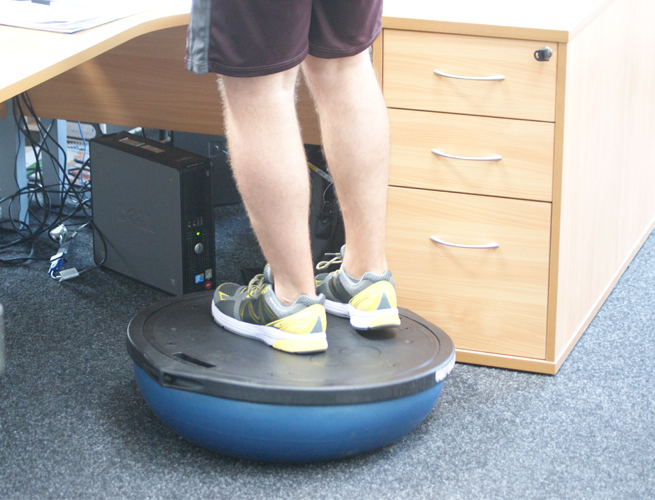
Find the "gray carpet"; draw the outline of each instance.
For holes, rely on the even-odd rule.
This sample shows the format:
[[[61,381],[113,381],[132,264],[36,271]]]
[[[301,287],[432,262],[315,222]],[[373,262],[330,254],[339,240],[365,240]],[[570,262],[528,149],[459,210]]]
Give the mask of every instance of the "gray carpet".
[[[138,391],[124,343],[127,323],[136,313],[167,295],[110,271],[100,270],[61,285],[47,277],[47,264],[38,262],[16,267],[0,267],[0,301],[5,307],[7,371],[0,379],[0,499],[278,499],[301,498],[326,499],[350,498],[367,499],[655,499],[655,339],[655,235],[651,235],[565,364],[555,377],[458,364],[448,379],[436,408],[418,429],[396,443],[378,451],[341,461],[300,465],[265,464],[225,457],[192,445],[162,425],[145,404]],[[262,260],[240,206],[218,209],[217,274],[220,280],[240,280],[239,268],[261,266]],[[88,233],[86,247],[82,244],[73,264],[82,268],[91,264]],[[50,255],[47,240],[36,249],[39,254]]]

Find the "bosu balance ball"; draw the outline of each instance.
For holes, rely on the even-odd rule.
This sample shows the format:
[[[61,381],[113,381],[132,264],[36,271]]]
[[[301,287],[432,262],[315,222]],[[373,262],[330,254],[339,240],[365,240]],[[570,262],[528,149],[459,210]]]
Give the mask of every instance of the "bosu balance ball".
[[[443,331],[411,312],[401,309],[401,326],[393,328],[364,332],[354,330],[347,319],[328,315],[328,351],[318,354],[295,355],[275,350],[261,342],[230,333],[216,324],[211,315],[212,291],[168,299],[145,310],[133,318],[128,327],[127,348],[133,361],[138,386],[146,402],[165,425],[200,446],[231,456],[267,461],[299,462],[338,459],[380,448],[400,438],[417,427],[429,414],[439,398],[445,379],[455,364],[455,351],[452,341]]]

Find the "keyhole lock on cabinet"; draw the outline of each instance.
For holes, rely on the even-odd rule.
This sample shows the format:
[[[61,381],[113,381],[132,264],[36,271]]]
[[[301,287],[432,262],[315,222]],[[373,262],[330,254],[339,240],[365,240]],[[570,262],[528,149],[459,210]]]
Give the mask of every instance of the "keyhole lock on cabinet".
[[[534,54],[535,59],[539,61],[548,61],[553,54],[552,49],[551,50],[548,46],[542,48],[535,51]]]

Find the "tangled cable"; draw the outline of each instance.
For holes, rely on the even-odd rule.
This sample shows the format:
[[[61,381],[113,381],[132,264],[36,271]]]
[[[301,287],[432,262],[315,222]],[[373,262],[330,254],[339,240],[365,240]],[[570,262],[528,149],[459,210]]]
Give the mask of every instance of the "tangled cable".
[[[68,273],[61,271],[61,265],[71,257],[73,240],[78,231],[87,226],[94,228],[91,213],[91,184],[89,180],[84,181],[84,172],[90,172],[90,159],[83,161],[75,174],[71,176],[67,168],[67,151],[51,134],[53,122],[47,126],[37,117],[27,92],[13,98],[13,111],[18,135],[24,137],[25,143],[31,147],[35,156],[34,172],[29,176],[26,185],[7,197],[0,198],[0,205],[6,202],[8,210],[4,210],[0,223],[0,265],[19,265],[31,261],[51,261],[50,276],[59,280],[71,278],[100,266],[102,262],[91,268],[78,272],[74,270]],[[35,243],[44,234],[60,245],[60,249],[54,257],[35,256]],[[43,162],[44,157],[49,158],[60,180],[58,184],[44,185]],[[17,149],[14,160],[14,178],[17,187],[25,183],[18,180],[18,161],[20,149]],[[33,134],[29,129],[26,110],[36,125],[38,134]],[[78,227],[67,232],[66,239],[62,241],[61,228],[66,228],[65,223]],[[98,232],[105,248],[106,256],[106,245],[102,234]],[[57,196],[57,206],[53,203],[52,196]],[[18,140],[18,148],[22,147],[22,141]],[[60,162],[60,151],[65,161]],[[65,243],[69,245],[62,251],[62,247]],[[21,212],[26,214],[21,221]],[[23,202],[27,205],[26,210],[22,206]],[[10,252],[13,256],[4,256]]]

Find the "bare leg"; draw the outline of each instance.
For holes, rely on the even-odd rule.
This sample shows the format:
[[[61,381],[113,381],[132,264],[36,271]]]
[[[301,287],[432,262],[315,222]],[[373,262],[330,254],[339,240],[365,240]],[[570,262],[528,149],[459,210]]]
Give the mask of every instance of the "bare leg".
[[[343,267],[349,275],[359,279],[367,270],[379,274],[388,269],[385,254],[385,239],[389,152],[389,127],[386,106],[367,51],[354,56],[334,59],[322,59],[308,56],[302,64],[302,68],[318,109],[324,148],[329,166],[334,179],[345,225],[347,248]]]
[[[295,87],[298,67],[284,72],[266,76],[249,78],[223,77],[223,99],[227,124],[227,135],[233,171],[252,225],[265,257],[273,269],[275,294],[283,304],[290,305],[300,294],[316,297],[308,225],[310,193],[308,170],[295,109]]]

